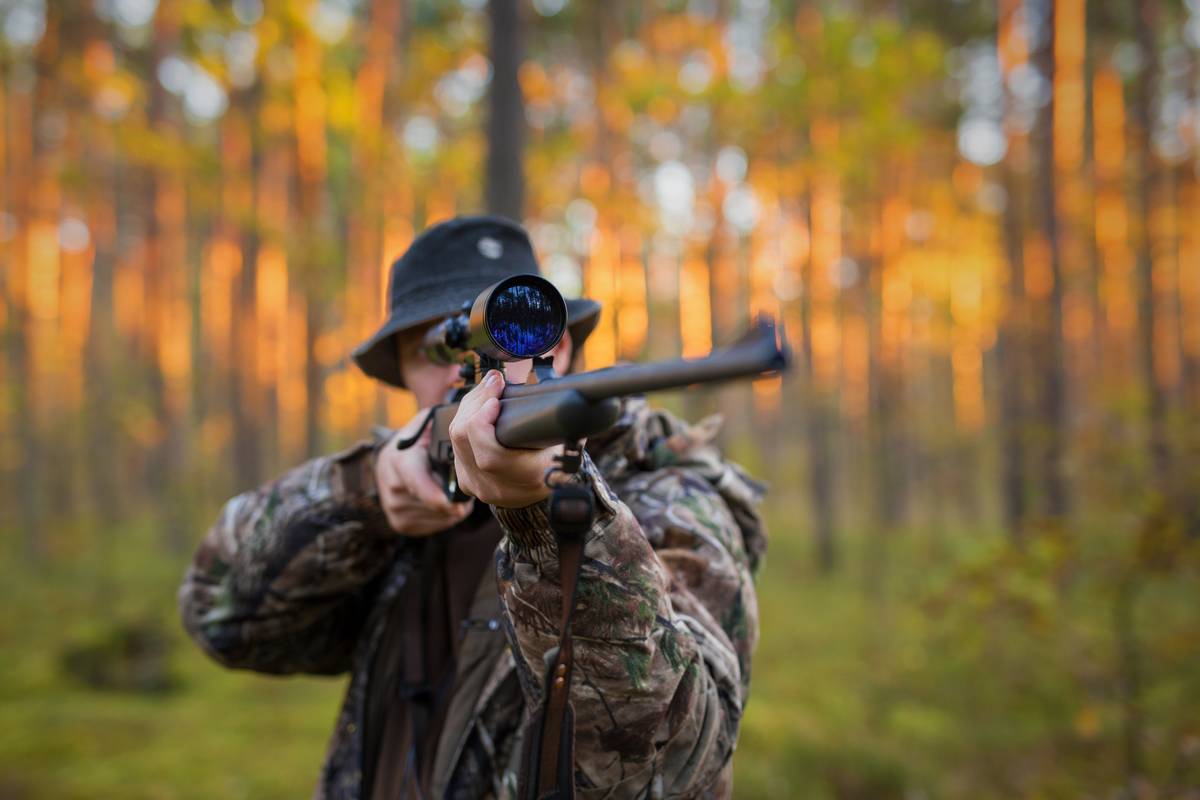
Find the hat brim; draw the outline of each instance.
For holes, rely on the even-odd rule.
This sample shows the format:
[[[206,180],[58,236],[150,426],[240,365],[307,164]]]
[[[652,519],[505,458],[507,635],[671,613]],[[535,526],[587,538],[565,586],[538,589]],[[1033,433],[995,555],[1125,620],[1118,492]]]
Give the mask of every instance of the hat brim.
[[[370,338],[353,351],[352,359],[366,375],[398,388],[407,388],[403,381],[397,344],[399,334],[406,330],[455,314],[462,309],[452,303],[424,304],[424,311],[416,311],[411,304],[407,309],[397,309]],[[579,352],[584,342],[598,324],[601,306],[598,302],[585,298],[566,300],[568,318],[567,325],[575,353]],[[431,306],[437,310],[429,311]]]

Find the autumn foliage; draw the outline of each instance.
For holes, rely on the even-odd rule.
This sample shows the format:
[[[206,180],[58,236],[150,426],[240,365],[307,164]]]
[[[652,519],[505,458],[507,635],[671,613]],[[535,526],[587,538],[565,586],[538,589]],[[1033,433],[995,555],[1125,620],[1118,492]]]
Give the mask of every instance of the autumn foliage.
[[[0,796],[97,796],[132,776],[138,796],[232,796],[225,782],[203,783],[162,749],[137,768],[136,747],[104,749],[105,726],[195,724],[242,776],[239,741],[199,699],[209,690],[229,708],[251,701],[264,678],[211,678],[192,651],[174,656],[171,585],[221,500],[299,461],[410,418],[413,401],[358,374],[347,355],[380,322],[388,264],[429,223],[518,201],[547,275],[566,293],[599,299],[606,310],[583,355],[586,366],[705,353],[765,311],[783,320],[798,361],[789,377],[664,399],[688,415],[725,412],[724,445],[771,484],[772,552],[761,583],[764,635],[737,763],[744,796],[915,797],[1196,797],[1200,781],[1197,583],[1200,530],[1200,4],[1022,0],[890,3],[722,1],[519,3],[517,86],[500,125],[488,125],[498,61],[486,0],[14,1],[0,5],[0,494],[5,553],[0,674],[23,692],[0,743]],[[254,776],[243,787],[252,796],[293,796],[310,788],[336,687],[270,688],[296,709],[295,783]],[[142,641],[153,658],[145,684],[176,698],[132,724],[108,693],[141,687]],[[521,192],[489,191],[488,153],[516,142]],[[55,726],[60,681],[84,715]],[[57,607],[76,615],[79,625],[54,625]],[[26,648],[22,619],[39,623]]]

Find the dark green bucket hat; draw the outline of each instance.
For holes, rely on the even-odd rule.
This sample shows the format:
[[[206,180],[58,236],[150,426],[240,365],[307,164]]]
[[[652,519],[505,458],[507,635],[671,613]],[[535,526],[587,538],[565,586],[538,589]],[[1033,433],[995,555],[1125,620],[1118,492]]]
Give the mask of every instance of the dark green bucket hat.
[[[391,266],[388,290],[388,318],[370,338],[352,352],[353,360],[365,374],[396,387],[404,388],[399,365],[398,334],[407,329],[440,319],[458,312],[484,289],[500,280],[515,274],[541,274],[527,233],[519,225],[506,219],[487,216],[455,217],[426,229]],[[598,302],[588,299],[567,300],[568,329],[577,351],[596,326],[601,308]]]

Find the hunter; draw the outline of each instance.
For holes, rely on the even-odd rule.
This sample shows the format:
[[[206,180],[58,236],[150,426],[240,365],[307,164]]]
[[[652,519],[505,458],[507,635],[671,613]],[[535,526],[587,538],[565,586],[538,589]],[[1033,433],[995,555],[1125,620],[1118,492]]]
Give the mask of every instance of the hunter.
[[[274,674],[350,674],[348,688],[316,790],[317,798],[501,798],[517,796],[524,725],[542,701],[545,652],[558,643],[561,596],[557,551],[548,527],[544,475],[557,450],[512,450],[497,443],[494,427],[504,383],[494,371],[463,398],[451,432],[459,483],[474,500],[450,503],[430,472],[426,448],[397,449],[397,440],[416,431],[424,412],[395,432],[301,464],[272,482],[229,500],[200,545],[179,592],[183,624],[202,648],[223,665]],[[587,442],[581,477],[594,494],[596,514],[586,539],[572,626],[575,644],[570,700],[575,712],[574,779],[577,797],[729,797],[732,791],[732,757],[745,704],[758,625],[753,577],[767,542],[757,509],[763,489],[713,447],[716,420],[692,426],[629,397],[616,428]],[[388,319],[352,356],[366,375],[413,394],[421,410],[439,404],[460,379],[458,367],[437,365],[423,357],[422,334],[493,283],[513,274],[540,272],[529,238],[520,226],[495,217],[465,217],[438,224],[420,235],[390,269]],[[555,370],[563,374],[598,320],[599,304],[582,298],[568,302],[568,332],[553,352]],[[507,368],[508,382],[524,382],[531,362],[516,362]]]

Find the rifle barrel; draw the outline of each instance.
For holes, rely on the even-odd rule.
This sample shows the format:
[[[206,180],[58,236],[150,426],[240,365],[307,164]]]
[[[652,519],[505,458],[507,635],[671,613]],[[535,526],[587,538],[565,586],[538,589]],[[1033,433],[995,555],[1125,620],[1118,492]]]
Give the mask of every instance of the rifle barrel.
[[[773,320],[763,317],[758,320],[747,336],[731,346],[698,359],[678,359],[661,362],[617,366],[558,378],[541,384],[523,385],[510,385],[504,392],[503,398],[517,398],[573,389],[592,403],[609,398],[684,387],[700,383],[708,383],[780,371],[786,368],[790,357],[786,344],[778,334]]]

